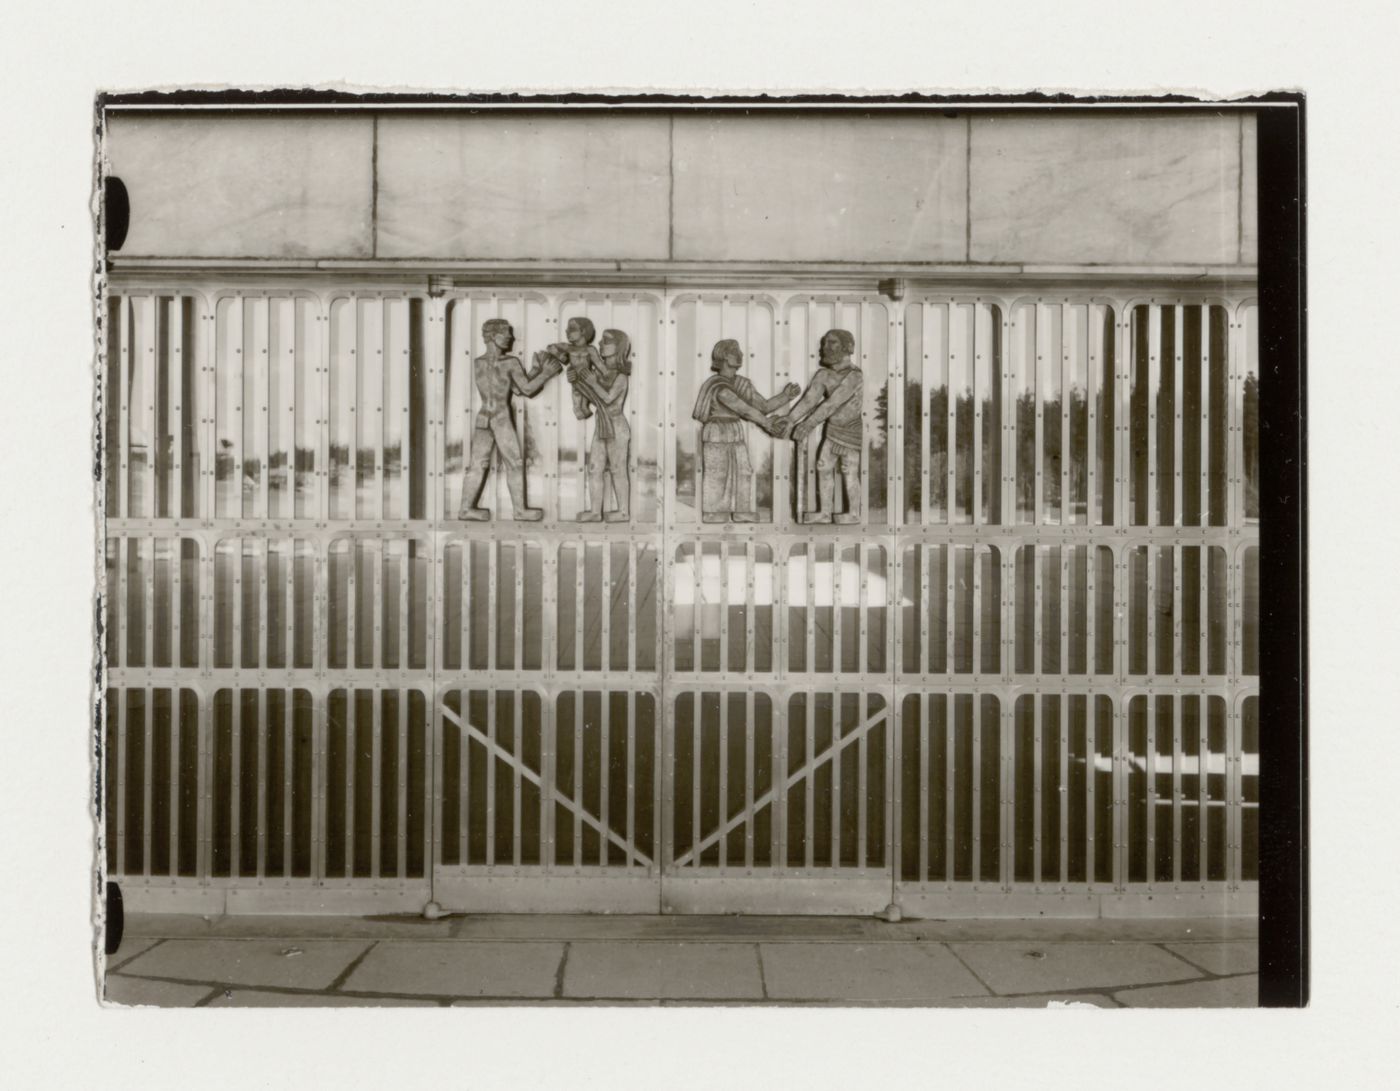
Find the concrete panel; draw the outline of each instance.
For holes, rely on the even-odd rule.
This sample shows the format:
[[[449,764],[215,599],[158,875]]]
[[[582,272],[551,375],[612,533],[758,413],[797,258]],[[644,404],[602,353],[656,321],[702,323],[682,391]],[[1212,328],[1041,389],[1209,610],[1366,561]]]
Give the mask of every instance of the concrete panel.
[[[126,185],[131,207],[130,230],[121,252],[125,256],[306,258],[370,256],[371,251],[372,117],[230,115],[200,112],[187,115],[116,114],[109,120],[107,147],[109,170]]]
[[[1044,264],[1235,264],[1239,258],[1241,130],[1238,115],[1190,116],[1155,114],[1143,116],[1105,115],[1081,116],[975,117],[971,124],[971,261]]]
[[[194,985],[113,975],[109,975],[104,982],[104,1000],[108,1003],[127,1006],[192,1007],[210,995],[212,986],[205,984]]]
[[[565,946],[557,943],[493,943],[391,940],[380,943],[340,986],[347,991],[450,997],[552,997]]]
[[[1242,130],[1241,238],[1240,262],[1247,264],[1258,264],[1258,210],[1257,115],[1247,114],[1241,118]]]
[[[752,117],[726,116],[677,116],[674,123],[674,257],[679,260],[857,261],[942,262],[964,260],[966,253],[966,120],[936,116],[805,116],[784,114]]]
[[[541,115],[530,113],[505,112],[473,115],[384,115],[378,123],[378,256],[468,259],[663,259],[667,258],[669,201],[668,122],[664,116]]]
[[[1213,974],[1226,975],[1258,972],[1258,942],[1222,942],[1218,943],[1191,943],[1167,944],[1167,949],[1193,964]]]
[[[987,990],[943,945],[939,944],[762,944],[761,951],[768,996],[773,999],[838,1000],[915,1003],[937,1001],[956,996],[986,996]]]
[[[1113,998],[1127,1007],[1199,1008],[1245,1007],[1258,1007],[1258,977],[1253,975],[1248,975],[1181,984],[1127,990],[1115,993]]]
[[[577,944],[571,947],[563,979],[563,995],[570,998],[713,999],[762,999],[763,991],[756,948],[747,944],[646,942],[626,944],[601,942]]]
[[[1076,943],[1032,945],[1015,942],[955,944],[951,947],[980,980],[997,994],[1051,993],[1066,990],[1097,989],[1172,982],[1201,977],[1198,970],[1158,947],[1144,944]]]
[[[233,940],[170,940],[135,959],[124,967],[122,976],[144,976],[241,985],[307,989],[326,989],[370,944],[365,941],[300,940],[292,943],[282,940],[237,939]]]

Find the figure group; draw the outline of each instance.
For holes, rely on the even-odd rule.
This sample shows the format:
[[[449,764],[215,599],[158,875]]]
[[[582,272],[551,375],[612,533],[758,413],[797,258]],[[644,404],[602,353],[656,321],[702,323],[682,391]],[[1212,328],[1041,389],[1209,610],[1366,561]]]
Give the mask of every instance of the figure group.
[[[493,456],[498,456],[506,476],[516,521],[539,521],[544,512],[526,505],[524,462],[512,415],[511,400],[515,392],[532,398],[554,377],[564,371],[571,385],[574,414],[581,420],[596,417],[593,436],[587,457],[589,507],[577,515],[580,522],[626,522],[630,517],[630,478],[628,464],[631,432],[624,410],[631,370],[631,344],[626,332],[608,328],[595,348],[596,327],[586,316],[568,320],[564,341],[535,353],[533,370],[527,372],[518,357],[511,355],[515,333],[507,319],[489,319],[482,326],[486,352],[474,360],[474,377],[480,400],[463,487],[459,519],[485,521],[490,511],[476,505]],[[604,514],[605,480],[610,482],[615,506]]]
[[[858,523],[861,518],[864,375],[852,360],[856,342],[850,332],[833,328],[820,339],[820,367],[805,391],[793,382],[766,399],[741,372],[745,354],[733,338],[716,342],[711,354],[711,376],[701,385],[692,416],[700,422],[701,516],[706,523],[745,523],[758,521],[745,428],[747,421],[778,439],[795,441],[798,450],[799,518],[806,523]],[[566,324],[566,340],[535,353],[529,372],[513,354],[514,330],[506,319],[489,319],[481,327],[486,351],[473,362],[479,401],[461,499],[460,519],[488,520],[490,511],[476,505],[494,455],[504,469],[516,521],[539,521],[544,512],[526,504],[524,459],[512,416],[512,396],[534,397],[554,377],[564,372],[572,387],[572,409],[579,420],[595,420],[587,457],[588,505],[577,517],[580,522],[627,522],[630,518],[630,428],[624,410],[632,367],[630,338],[620,330],[606,329],[595,348],[596,329],[589,319],[576,316]],[[825,425],[816,463],[817,505],[804,498],[806,441],[815,429]],[[845,505],[838,511],[837,476],[844,483]],[[610,509],[604,505],[609,490],[614,501]]]
[[[803,523],[859,523],[861,516],[861,488],[863,373],[853,362],[854,338],[848,331],[835,329],[823,335],[820,348],[821,365],[804,392],[793,382],[771,398],[762,398],[750,381],[738,374],[745,358],[736,340],[719,340],[711,353],[711,376],[701,387],[692,416],[701,423],[702,522],[755,522],[758,517],[753,500],[752,473],[743,421],[752,422],[773,437],[797,443],[799,485],[805,482],[806,440],[818,426],[826,424],[817,459],[818,507],[799,497],[799,517]],[[845,485],[845,510],[836,511],[836,478],[839,473]],[[801,393],[801,398],[784,413],[778,412]]]

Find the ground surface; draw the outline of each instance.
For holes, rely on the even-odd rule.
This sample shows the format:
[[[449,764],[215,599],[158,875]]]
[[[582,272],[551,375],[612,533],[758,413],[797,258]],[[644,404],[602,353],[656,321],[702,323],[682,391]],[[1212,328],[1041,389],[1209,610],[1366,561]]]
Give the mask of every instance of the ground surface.
[[[448,919],[146,916],[128,918],[123,944],[108,962],[103,997],[112,1004],[173,1007],[208,1006],[692,1005],[703,1004],[1042,1007],[1064,1002],[1106,1007],[1249,1007],[1257,1003],[1256,924],[1243,920],[1031,921],[915,921],[893,924],[863,918],[759,917],[457,917]]]

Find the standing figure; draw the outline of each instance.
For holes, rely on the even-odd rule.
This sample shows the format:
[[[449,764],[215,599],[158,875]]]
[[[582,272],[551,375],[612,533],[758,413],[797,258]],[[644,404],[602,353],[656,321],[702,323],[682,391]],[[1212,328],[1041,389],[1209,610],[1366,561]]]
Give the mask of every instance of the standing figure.
[[[820,345],[820,368],[812,378],[806,391],[780,424],[780,435],[795,438],[801,454],[806,439],[819,424],[825,421],[825,434],[818,453],[817,473],[820,508],[809,505],[799,515],[802,522],[852,524],[860,522],[862,507],[862,480],[864,375],[851,359],[856,344],[849,330],[832,329],[822,337]],[[835,509],[835,477],[838,469],[844,481],[846,494],[846,511],[837,513]]]
[[[459,518],[476,521],[489,520],[489,510],[475,506],[494,453],[498,454],[505,470],[516,521],[537,521],[543,518],[543,511],[526,506],[524,460],[512,417],[511,398],[517,392],[531,398],[562,370],[559,361],[537,352],[534,373],[527,374],[518,358],[509,354],[514,344],[514,331],[507,320],[496,318],[485,321],[482,328],[487,350],[474,360],[473,368],[480,404],[471,438],[469,462],[464,479]]]
[[[782,423],[768,415],[797,396],[801,388],[792,382],[771,398],[762,398],[749,380],[738,375],[744,356],[735,339],[717,341],[712,351],[711,371],[716,372],[701,385],[693,413],[694,420],[702,422],[701,441],[703,483],[701,500],[702,522],[756,522],[758,517],[752,505],[752,468],[747,449],[743,421],[750,421],[775,436]]]
[[[630,478],[628,464],[630,445],[630,428],[624,410],[631,371],[631,340],[623,331],[608,329],[603,332],[597,361],[571,359],[567,376],[574,388],[575,413],[582,419],[592,414],[589,405],[597,408],[593,435],[587,456],[587,469],[589,508],[578,514],[579,522],[626,522],[630,517]],[[610,477],[616,508],[604,515],[604,477]],[[580,400],[586,412],[578,412]]]

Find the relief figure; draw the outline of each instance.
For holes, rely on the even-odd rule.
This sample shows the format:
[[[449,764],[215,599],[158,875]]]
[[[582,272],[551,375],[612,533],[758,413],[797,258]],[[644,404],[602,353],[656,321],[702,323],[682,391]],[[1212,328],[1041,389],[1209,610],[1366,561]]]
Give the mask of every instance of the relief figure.
[[[544,512],[526,505],[524,459],[512,415],[511,399],[515,392],[533,398],[562,368],[559,361],[545,353],[536,353],[534,372],[527,373],[518,358],[509,354],[514,345],[514,331],[507,319],[488,319],[481,328],[487,349],[473,361],[474,378],[479,397],[479,408],[471,437],[468,467],[465,473],[459,518],[482,522],[490,517],[489,510],[475,506],[494,455],[498,455],[505,472],[516,520],[535,521],[542,519]]]
[[[737,374],[745,357],[735,339],[717,341],[712,351],[711,368],[714,373],[701,385],[692,416],[702,424],[700,441],[702,473],[701,513],[703,522],[756,522],[758,517],[753,502],[753,472],[747,448],[744,421],[755,423],[771,435],[777,435],[782,422],[770,415],[797,396],[801,388],[792,382],[771,398],[763,398],[749,380]]]
[[[568,364],[568,379],[572,385],[576,415],[583,419],[592,414],[595,418],[592,440],[587,453],[588,508],[578,515],[579,522],[626,522],[630,517],[630,477],[628,464],[631,434],[625,411],[631,371],[631,348],[629,336],[621,330],[609,329],[603,332],[598,352],[589,357],[573,356]],[[615,507],[605,514],[605,479],[611,482]]]
[[[820,367],[800,399],[778,423],[779,435],[793,438],[798,446],[798,471],[795,475],[800,487],[805,480],[805,440],[823,422],[825,427],[817,462],[819,506],[799,501],[799,519],[805,523],[855,524],[861,521],[863,485],[862,479],[864,375],[852,360],[856,340],[848,330],[832,329],[820,341]],[[836,478],[838,471],[845,485],[846,501],[845,511],[836,511]]]

